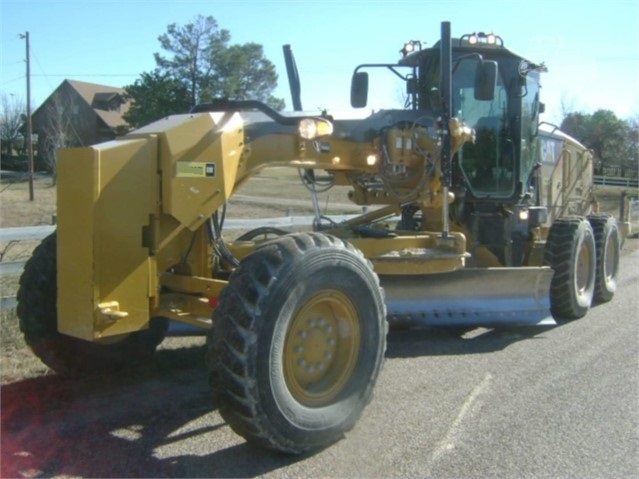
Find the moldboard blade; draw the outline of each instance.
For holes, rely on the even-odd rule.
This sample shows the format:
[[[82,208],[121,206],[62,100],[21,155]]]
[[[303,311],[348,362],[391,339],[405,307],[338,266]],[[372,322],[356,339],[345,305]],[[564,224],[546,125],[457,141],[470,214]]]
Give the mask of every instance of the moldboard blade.
[[[449,273],[426,275],[384,275],[379,277],[385,292],[388,319],[391,326],[413,326],[466,325],[488,326],[503,325],[551,325],[556,324],[550,312],[549,292],[553,271],[546,267],[506,267],[502,268],[468,268]]]

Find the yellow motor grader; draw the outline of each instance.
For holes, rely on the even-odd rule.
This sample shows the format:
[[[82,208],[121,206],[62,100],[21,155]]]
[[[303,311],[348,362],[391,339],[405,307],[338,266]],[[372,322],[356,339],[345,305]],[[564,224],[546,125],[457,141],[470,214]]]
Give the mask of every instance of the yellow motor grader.
[[[195,107],[191,113],[167,117],[105,144],[60,151],[58,163],[58,230],[39,245],[25,267],[18,294],[18,315],[26,341],[43,362],[60,374],[74,375],[114,369],[149,357],[165,336],[169,320],[207,329],[207,364],[212,376],[220,413],[233,429],[248,440],[276,450],[298,453],[328,446],[354,425],[371,396],[384,356],[388,326],[539,324],[584,316],[593,302],[609,301],[615,292],[621,236],[615,219],[592,208],[592,154],[575,140],[538,120],[541,111],[539,75],[545,68],[506,49],[500,36],[480,33],[451,38],[449,22],[443,22],[440,39],[431,49],[409,41],[397,63],[359,65],[353,73],[350,102],[355,109],[367,106],[370,72],[386,72],[405,85],[405,107],[380,110],[359,118],[301,111],[298,73],[291,55],[286,56],[296,112],[282,114],[257,101],[218,100]],[[360,215],[338,223],[318,217],[310,231],[289,233],[263,226],[230,242],[224,235],[225,205],[240,186],[261,170],[275,166],[299,169],[304,183],[316,192],[318,184],[348,186],[353,203],[369,207]]]

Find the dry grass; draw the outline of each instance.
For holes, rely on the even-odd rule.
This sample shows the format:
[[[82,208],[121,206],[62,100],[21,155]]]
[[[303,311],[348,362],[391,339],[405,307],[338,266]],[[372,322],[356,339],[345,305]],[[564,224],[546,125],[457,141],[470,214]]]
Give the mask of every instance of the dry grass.
[[[52,218],[56,211],[56,189],[50,178],[37,177],[34,181],[34,201],[29,201],[29,183],[24,179],[3,180],[0,184],[0,228],[41,225],[52,225]]]
[[[621,195],[625,190],[627,198],[639,198],[639,189],[635,188],[631,188],[596,185],[594,188],[595,198],[599,201],[601,210],[615,215],[615,217],[619,217]]]
[[[4,384],[31,377],[37,377],[51,372],[31,351],[25,344],[22,334],[19,330],[18,325],[18,320],[13,309],[12,310],[0,311],[0,384]]]
[[[29,183],[23,178],[4,180],[0,183],[0,228],[17,227],[52,224],[52,219],[56,209],[56,190],[52,183],[51,179],[38,177],[34,181],[34,201],[29,201]],[[47,373],[47,369],[31,352],[26,346],[18,326],[18,321],[14,310],[0,310],[0,382],[3,384],[27,377],[38,376]],[[18,241],[16,242],[0,242],[0,261],[5,262],[26,261],[39,241]],[[0,280],[0,296],[14,296],[18,287],[19,276],[2,276]]]
[[[244,184],[237,193],[241,199],[230,202],[227,218],[264,218],[291,215],[310,215],[313,211],[309,193],[299,180],[296,170],[278,168],[274,168]],[[29,201],[29,185],[25,178],[4,180],[0,184],[0,228],[50,225],[56,212],[56,189],[50,178],[37,177],[34,181],[34,201]],[[5,384],[22,378],[38,376],[48,371],[26,346],[18,326],[18,319],[14,310],[0,311],[0,383]],[[0,262],[17,262],[26,261],[39,241],[17,241],[15,242],[0,242]],[[347,203],[346,190],[339,187],[319,196],[322,212],[339,214],[356,210],[348,207],[326,208],[326,205],[334,203]],[[15,296],[18,288],[19,276],[2,276],[0,280],[0,296]],[[186,344],[201,343],[203,338],[171,338],[161,345],[165,349],[182,347]],[[289,204],[266,204],[259,201],[260,197],[285,198],[293,202]]]
[[[229,203],[228,218],[262,218],[290,215],[309,215],[313,213],[309,192],[301,185],[296,171],[284,168],[273,168],[248,182],[238,191],[238,199]],[[52,219],[56,212],[56,194],[51,179],[39,177],[34,182],[34,201],[29,201],[29,186],[26,180],[3,181],[0,185],[0,228],[53,224]],[[18,327],[18,321],[14,310],[0,311],[0,383],[4,384],[23,378],[46,374],[47,370],[25,345]],[[347,187],[337,187],[319,196],[322,213],[332,214],[351,213],[358,209],[348,205]],[[0,262],[27,261],[38,241],[20,241],[9,243],[0,243]],[[602,210],[618,215],[620,194],[623,188],[608,187],[597,187],[596,191]],[[18,276],[0,277],[0,296],[14,296],[18,286]],[[171,338],[161,347],[166,348],[183,347],[185,343],[201,343],[203,338]],[[285,204],[273,204],[260,202],[259,198],[270,198],[287,199]],[[639,190],[628,190],[630,196],[639,196]]]

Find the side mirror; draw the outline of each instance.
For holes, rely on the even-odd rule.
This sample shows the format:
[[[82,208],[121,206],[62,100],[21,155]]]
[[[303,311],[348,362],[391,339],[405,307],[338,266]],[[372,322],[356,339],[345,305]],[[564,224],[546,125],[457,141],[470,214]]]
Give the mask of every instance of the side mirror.
[[[497,82],[497,61],[486,61],[482,60],[478,62],[476,71],[474,93],[474,99],[482,101],[490,101],[494,99],[495,90]]]
[[[368,82],[369,78],[367,72],[355,72],[353,75],[351,85],[351,106],[355,108],[360,108],[365,107],[367,103],[368,89]]]

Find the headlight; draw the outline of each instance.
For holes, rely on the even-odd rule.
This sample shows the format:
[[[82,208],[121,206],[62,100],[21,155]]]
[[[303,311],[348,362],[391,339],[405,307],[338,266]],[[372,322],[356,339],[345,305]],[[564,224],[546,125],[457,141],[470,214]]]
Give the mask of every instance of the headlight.
[[[303,118],[299,124],[299,134],[304,139],[311,140],[320,137],[332,134],[333,132],[333,126],[330,121],[320,118]]]
[[[463,35],[460,40],[467,40],[470,45],[476,45],[480,44],[485,45],[496,46],[499,42],[499,46],[503,47],[503,39],[499,36],[493,33],[475,32],[477,33]]]

